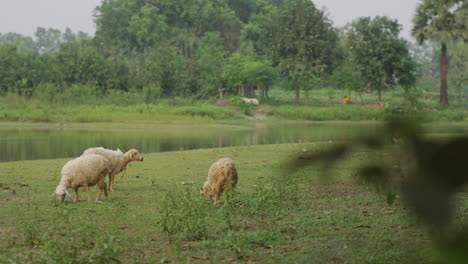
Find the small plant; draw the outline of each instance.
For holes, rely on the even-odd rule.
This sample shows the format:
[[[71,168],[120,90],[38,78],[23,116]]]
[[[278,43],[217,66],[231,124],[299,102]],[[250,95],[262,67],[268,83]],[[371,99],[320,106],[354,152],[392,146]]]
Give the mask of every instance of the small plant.
[[[116,245],[114,236],[109,236],[103,241],[99,241],[94,247],[93,252],[91,256],[90,262],[93,263],[100,263],[104,264],[109,263],[121,263],[121,261],[117,258],[121,255],[121,251]]]
[[[275,215],[278,210],[280,200],[278,199],[276,190],[274,189],[272,185],[268,183],[266,179],[259,179],[255,185],[255,188],[251,194],[248,200],[249,201],[247,209],[252,216],[254,216],[261,226],[266,227],[268,223],[267,220],[271,215]]]
[[[240,199],[240,195],[237,189],[235,188],[228,191],[223,194],[223,199],[220,208],[221,213],[222,217],[228,228],[228,230],[233,230],[235,227],[235,218],[236,214],[239,210],[240,203],[241,203]]]
[[[208,232],[206,219],[208,210],[208,202],[193,188],[188,187],[181,189],[176,187],[165,194],[161,204],[161,218],[159,221],[159,225],[163,231],[170,235],[173,235],[180,239],[193,240],[199,240],[207,237]]]
[[[37,206],[33,207],[28,205],[27,207],[23,209],[18,211],[17,221],[20,223],[20,229],[22,233],[24,244],[29,246],[34,247],[38,246],[41,242],[41,236],[40,227],[38,223],[39,214],[39,210]],[[26,212],[33,212],[31,217],[26,217]]]

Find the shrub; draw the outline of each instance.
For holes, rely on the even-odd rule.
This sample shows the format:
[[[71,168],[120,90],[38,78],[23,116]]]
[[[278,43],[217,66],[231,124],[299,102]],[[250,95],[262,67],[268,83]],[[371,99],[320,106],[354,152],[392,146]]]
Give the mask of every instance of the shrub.
[[[143,87],[143,92],[145,100],[146,103],[154,102],[161,97],[162,91],[161,87],[159,85],[153,84],[148,84]]]
[[[165,194],[161,204],[161,215],[158,224],[162,230],[168,234],[180,239],[189,240],[200,240],[207,237],[208,232],[207,227],[207,218],[209,203],[193,188],[187,187],[182,189],[175,187],[174,189],[170,190]]]
[[[97,98],[100,94],[100,93],[96,87],[91,85],[74,84],[63,91],[63,103],[85,104],[95,103]]]
[[[46,102],[55,103],[59,102],[62,95],[62,90],[57,85],[50,83],[40,83],[34,90],[34,94],[33,96],[38,99]]]

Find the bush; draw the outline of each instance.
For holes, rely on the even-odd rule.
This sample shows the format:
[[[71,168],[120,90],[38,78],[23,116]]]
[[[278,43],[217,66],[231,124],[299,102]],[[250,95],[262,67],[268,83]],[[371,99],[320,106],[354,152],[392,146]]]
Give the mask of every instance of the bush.
[[[91,104],[96,102],[98,97],[100,96],[100,93],[96,87],[91,85],[74,84],[63,91],[63,102],[65,103],[84,104]]]
[[[62,96],[62,92],[61,88],[54,84],[50,83],[41,83],[34,89],[34,93],[33,96],[38,99],[46,102],[55,103],[60,102],[60,100]]]
[[[146,104],[147,103],[154,102],[158,100],[161,96],[162,92],[162,90],[160,86],[155,84],[148,84],[143,87],[143,92]]]

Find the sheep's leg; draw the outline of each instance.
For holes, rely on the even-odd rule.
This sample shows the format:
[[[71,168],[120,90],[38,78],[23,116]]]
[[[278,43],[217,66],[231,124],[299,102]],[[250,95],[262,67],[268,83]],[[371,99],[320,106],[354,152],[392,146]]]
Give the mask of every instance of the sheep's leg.
[[[103,186],[104,194],[106,198],[108,197],[108,193],[107,186],[105,182],[103,182]]]
[[[219,205],[220,203],[220,193],[216,193],[214,197],[214,205]]]
[[[212,191],[214,195],[214,205],[216,205],[220,204],[220,198],[222,190],[221,188],[217,187],[213,188],[212,187]]]
[[[75,203],[78,202],[79,198],[78,197],[78,187],[74,189],[75,192],[75,196],[74,201]]]
[[[106,197],[108,196],[107,187],[106,183],[105,182],[105,178],[102,178],[102,180],[98,182],[99,191],[98,192],[96,199],[96,201],[99,201],[100,197],[103,191]]]
[[[84,190],[87,196],[87,200],[90,201],[91,201],[91,198],[89,192],[89,186],[84,186]]]
[[[109,191],[114,191],[114,183],[115,175],[116,174],[112,173],[110,174],[109,175],[109,185],[108,187]]]
[[[99,201],[101,193],[102,193],[102,190],[100,186],[95,200],[96,202]]]

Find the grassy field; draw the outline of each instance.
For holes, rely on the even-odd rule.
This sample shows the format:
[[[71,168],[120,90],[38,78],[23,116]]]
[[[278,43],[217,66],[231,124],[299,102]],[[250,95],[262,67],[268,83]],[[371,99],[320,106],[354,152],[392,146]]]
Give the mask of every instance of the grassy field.
[[[351,160],[340,163],[321,177],[323,169],[319,167],[309,167],[293,172],[285,170],[286,160],[307,149],[321,149],[329,147],[329,143],[254,146],[146,154],[144,162],[131,164],[123,176],[119,175],[116,181],[116,191],[101,203],[83,201],[83,194],[79,203],[58,204],[57,199],[50,196],[60,179],[59,172],[67,159],[27,161],[0,163],[0,263],[260,263],[426,263],[440,258],[426,231],[408,212],[398,199],[391,207],[387,205],[384,198],[371,187],[364,184],[355,177],[355,169],[361,162],[374,158],[376,154],[363,151],[355,153]],[[206,177],[209,166],[220,157],[230,157],[236,160],[239,174],[238,190],[223,195],[221,206],[213,206],[208,198],[201,197],[198,191]],[[467,210],[458,212],[458,218],[467,219]],[[465,193],[459,200],[466,206],[468,198]],[[92,196],[98,191],[93,187]]]

